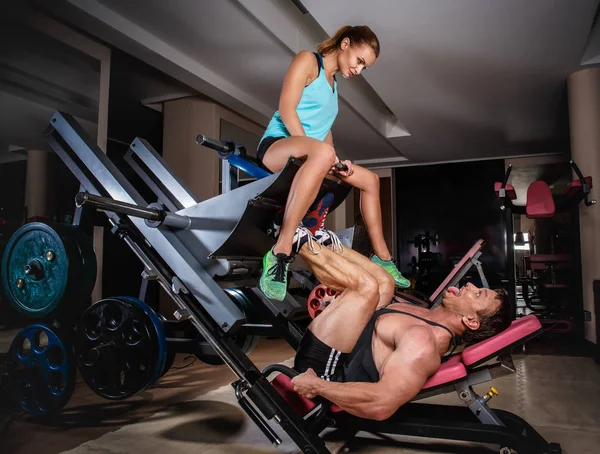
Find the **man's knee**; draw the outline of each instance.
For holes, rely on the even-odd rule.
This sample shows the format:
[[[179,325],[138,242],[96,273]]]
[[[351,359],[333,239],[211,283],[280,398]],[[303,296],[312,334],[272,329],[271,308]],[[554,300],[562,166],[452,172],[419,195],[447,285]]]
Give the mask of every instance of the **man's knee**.
[[[362,270],[361,271],[358,276],[357,280],[357,284],[356,291],[364,297],[369,301],[377,301],[379,298],[379,284],[377,279],[372,275],[366,271]]]
[[[380,294],[394,294],[395,290],[395,282],[392,276],[388,273],[384,271],[378,275],[379,291]]]

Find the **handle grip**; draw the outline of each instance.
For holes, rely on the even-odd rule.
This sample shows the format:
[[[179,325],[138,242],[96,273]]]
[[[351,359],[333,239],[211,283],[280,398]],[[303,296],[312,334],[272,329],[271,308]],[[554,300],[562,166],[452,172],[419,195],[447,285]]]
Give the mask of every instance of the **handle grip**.
[[[339,161],[335,164],[335,168],[339,171],[347,171],[348,169],[348,167],[340,161]]]
[[[207,147],[217,151],[221,153],[233,153],[235,150],[235,145],[231,142],[226,143],[213,139],[207,137],[203,135],[198,135],[196,139],[196,143]]]

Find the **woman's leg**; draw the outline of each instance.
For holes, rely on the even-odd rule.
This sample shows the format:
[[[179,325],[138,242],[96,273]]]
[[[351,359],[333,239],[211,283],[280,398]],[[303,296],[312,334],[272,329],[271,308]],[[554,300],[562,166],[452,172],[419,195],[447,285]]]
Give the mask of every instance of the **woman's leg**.
[[[286,204],[282,227],[273,251],[275,253],[291,254],[293,237],[297,228],[310,206],[316,198],[322,182],[335,162],[335,152],[332,146],[318,140],[306,137],[292,136],[275,142],[267,151],[263,159],[263,165],[273,172],[279,172],[286,164],[290,156],[298,158],[307,158],[298,171],[292,183]]]
[[[306,159],[296,174],[289,192],[281,228],[276,244],[271,251],[267,252],[263,260],[263,270],[260,282],[260,288],[267,297],[278,300],[283,300],[287,291],[287,269],[289,264],[294,235],[298,226],[317,195],[323,180],[335,162],[335,152],[333,147],[321,141],[306,137],[292,136],[279,140],[271,145],[263,158],[263,165],[274,172],[278,172],[284,167],[290,156]]]
[[[373,261],[383,266],[394,278],[398,286],[407,288],[410,284],[408,280],[403,277],[391,260],[392,258],[384,237],[382,223],[380,192],[380,184],[378,175],[373,172],[358,165],[354,165],[352,175],[348,176],[339,175],[340,179],[360,190],[360,208],[374,253]]]

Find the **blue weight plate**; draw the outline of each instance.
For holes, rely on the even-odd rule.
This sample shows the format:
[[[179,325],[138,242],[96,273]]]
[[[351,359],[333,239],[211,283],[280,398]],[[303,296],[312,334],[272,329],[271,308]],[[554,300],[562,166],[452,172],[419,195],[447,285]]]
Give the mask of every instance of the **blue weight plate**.
[[[2,286],[11,304],[20,312],[34,318],[44,317],[55,309],[63,297],[68,284],[69,270],[69,257],[62,240],[56,231],[46,224],[36,222],[24,225],[13,234],[5,249],[2,262]]]
[[[25,411],[33,415],[45,415],[57,412],[66,405],[73,393],[76,377],[76,369],[71,350],[67,347],[54,329],[42,324],[34,324],[22,329],[15,337],[9,349],[7,370],[11,389],[11,394]]]

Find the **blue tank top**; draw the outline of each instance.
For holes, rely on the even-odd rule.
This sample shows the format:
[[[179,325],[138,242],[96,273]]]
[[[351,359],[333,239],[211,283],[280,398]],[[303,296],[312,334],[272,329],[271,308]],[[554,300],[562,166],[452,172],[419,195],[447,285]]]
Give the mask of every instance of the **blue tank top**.
[[[326,137],[333,124],[338,112],[338,101],[337,82],[334,77],[334,87],[332,88],[326,77],[324,69],[322,55],[315,53],[318,62],[319,70],[317,78],[304,88],[303,93],[296,110],[305,132],[307,136],[323,141]],[[288,137],[290,135],[281,118],[278,111],[276,111],[266,129],[261,141],[266,137]]]

